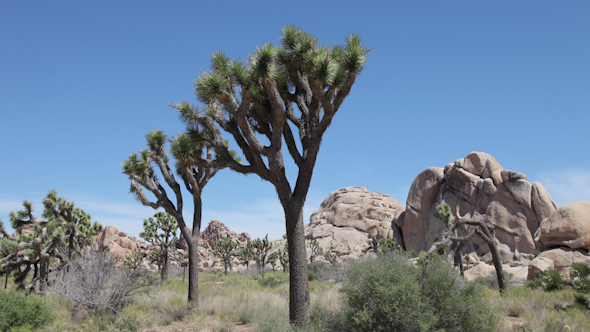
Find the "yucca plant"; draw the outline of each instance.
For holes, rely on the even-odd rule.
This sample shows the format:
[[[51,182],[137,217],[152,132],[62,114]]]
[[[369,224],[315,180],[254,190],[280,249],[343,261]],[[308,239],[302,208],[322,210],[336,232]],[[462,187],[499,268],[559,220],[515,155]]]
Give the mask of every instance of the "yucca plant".
[[[196,79],[195,88],[197,99],[205,105],[204,111],[194,117],[195,121],[207,128],[210,135],[206,140],[217,149],[219,158],[212,163],[204,158],[196,158],[195,163],[202,166],[213,165],[222,168],[227,167],[242,174],[255,174],[273,184],[285,212],[287,238],[289,243],[290,271],[290,320],[297,325],[307,325],[310,320],[309,286],[307,276],[307,259],[303,226],[303,209],[323,136],[365,65],[366,58],[370,50],[362,44],[361,38],[354,34],[348,36],[343,45],[330,47],[319,44],[317,38],[306,31],[294,26],[285,26],[283,30],[279,45],[264,43],[249,55],[246,62],[236,59],[230,59],[221,51],[214,52],[211,57],[210,70]],[[232,136],[246,162],[237,163],[224,143],[222,131]],[[298,169],[296,182],[289,182],[286,173],[283,151],[287,151]],[[183,103],[174,106],[181,110]]]
[[[16,270],[15,281],[21,289],[26,289],[32,292],[38,291],[41,296],[46,294],[49,276],[49,266],[51,258],[59,258],[61,263],[57,268],[59,270],[71,259],[81,254],[81,250],[84,245],[91,244],[92,236],[103,228],[98,222],[91,223],[91,217],[82,210],[76,207],[74,203],[58,196],[56,190],[51,190],[43,200],[44,210],[42,216],[45,220],[37,219],[33,214],[33,204],[26,199],[23,203],[23,209],[9,213],[11,226],[20,233],[26,225],[34,227],[28,234],[22,234],[17,237],[9,235],[5,230],[2,222],[0,222],[0,231],[3,235],[2,244],[2,257],[0,261],[3,273],[9,273]],[[35,271],[32,281],[26,286],[24,282],[32,267]],[[24,251],[25,255],[20,254]]]
[[[167,279],[168,275],[169,257],[169,252],[172,242],[177,239],[176,234],[178,228],[178,224],[173,216],[168,213],[160,212],[155,213],[153,218],[144,219],[143,223],[144,231],[139,234],[140,237],[149,242],[158,246],[159,246],[159,250],[155,251],[158,257],[157,258],[158,266],[161,267],[160,274],[163,281]]]

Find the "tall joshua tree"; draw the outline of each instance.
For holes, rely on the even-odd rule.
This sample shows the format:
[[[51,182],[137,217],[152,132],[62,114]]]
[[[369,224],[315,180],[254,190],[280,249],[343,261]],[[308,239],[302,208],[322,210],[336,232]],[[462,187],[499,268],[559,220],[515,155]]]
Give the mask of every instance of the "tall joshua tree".
[[[181,188],[169,164],[170,160],[165,150],[165,146],[169,139],[161,130],[152,131],[146,135],[148,149],[141,150],[139,154],[134,153],[122,164],[123,172],[128,175],[131,182],[130,190],[143,205],[151,207],[155,209],[162,208],[176,219],[182,235],[188,244],[189,270],[188,301],[193,306],[198,306],[198,254],[202,207],[201,195],[204,187],[220,168],[216,166],[218,157],[212,146],[208,145],[208,133],[194,121],[184,118],[187,127],[185,132],[170,140],[170,150],[176,160],[175,167],[182,184],[191,195],[194,210],[191,230],[183,216],[184,203]],[[148,199],[142,188],[148,189],[155,197],[155,201]],[[161,183],[156,174],[155,168],[159,169],[165,183]],[[193,112],[198,112],[194,106],[187,104],[185,110]],[[198,166],[192,161],[196,159],[202,160],[206,162]],[[224,149],[223,152],[234,155],[231,150]],[[169,189],[164,188],[166,184]]]
[[[198,99],[207,106],[204,113],[184,112],[187,102],[174,105],[186,116],[206,127],[210,131],[209,144],[217,150],[219,158],[215,161],[197,158],[190,161],[196,165],[221,168],[228,167],[237,172],[248,174],[254,173],[273,184],[284,209],[290,260],[290,321],[302,327],[310,322],[310,304],[302,210],[305,202],[323,136],[363,68],[369,49],[363,46],[359,35],[351,35],[346,38],[344,45],[329,47],[319,44],[316,37],[294,26],[285,26],[280,46],[265,43],[251,54],[245,64],[239,60],[231,60],[221,51],[213,53],[209,72],[196,79],[195,88]],[[224,145],[221,130],[231,135],[248,163],[241,164],[234,161]],[[298,170],[297,180],[293,184],[287,179],[283,154],[283,140]],[[296,136],[301,143],[296,144]]]

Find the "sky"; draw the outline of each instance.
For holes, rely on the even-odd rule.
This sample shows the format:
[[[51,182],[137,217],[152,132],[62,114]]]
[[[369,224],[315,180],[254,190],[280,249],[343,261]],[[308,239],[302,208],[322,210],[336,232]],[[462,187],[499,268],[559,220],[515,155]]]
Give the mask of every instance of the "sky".
[[[349,186],[360,186],[392,196],[404,205],[413,179],[425,168],[448,164],[476,150],[492,154],[505,169],[515,170],[544,185],[558,206],[577,201],[590,201],[590,157],[587,146],[590,141],[590,1],[362,1],[223,1],[0,1],[0,219],[9,224],[8,213],[21,208],[23,199],[32,201],[40,218],[42,211],[41,201],[52,188],[104,225],[111,225],[136,237],[142,230],[142,221],[156,212],[139,204],[129,192],[130,182],[120,167],[129,154],[146,147],[145,134],[157,128],[172,136],[185,129],[169,104],[186,100],[197,104],[193,81],[209,68],[210,55],[218,49],[243,60],[265,41],[278,44],[283,25],[296,25],[316,36],[322,45],[342,44],[348,34],[357,33],[371,50],[364,69],[325,134],[304,210],[305,223],[330,192]],[[275,240],[285,233],[284,215],[273,186],[254,175],[245,176],[223,169],[208,183],[203,192],[203,228],[213,219],[222,221],[234,231]],[[287,165],[291,180],[295,171],[293,163]]]

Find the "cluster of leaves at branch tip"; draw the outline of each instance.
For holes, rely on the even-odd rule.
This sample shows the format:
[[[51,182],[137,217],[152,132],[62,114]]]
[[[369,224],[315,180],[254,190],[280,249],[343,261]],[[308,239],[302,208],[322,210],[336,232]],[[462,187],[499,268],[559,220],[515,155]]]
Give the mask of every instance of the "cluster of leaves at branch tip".
[[[97,222],[92,223],[91,217],[82,210],[76,207],[74,203],[58,196],[56,190],[51,190],[42,202],[44,207],[42,217],[46,220],[39,220],[33,216],[34,207],[30,201],[24,200],[22,210],[10,212],[9,216],[12,227],[19,231],[28,225],[34,225],[33,231],[25,235],[14,237],[7,233],[0,219],[0,231],[4,237],[0,241],[0,274],[13,274],[15,282],[19,289],[25,289],[31,292],[39,291],[42,296],[46,293],[49,271],[53,269],[58,271],[66,265],[68,260],[80,255],[83,246],[92,244],[94,236],[102,229],[102,225]],[[34,266],[34,277],[26,286],[25,279]],[[58,266],[51,267],[53,263]]]

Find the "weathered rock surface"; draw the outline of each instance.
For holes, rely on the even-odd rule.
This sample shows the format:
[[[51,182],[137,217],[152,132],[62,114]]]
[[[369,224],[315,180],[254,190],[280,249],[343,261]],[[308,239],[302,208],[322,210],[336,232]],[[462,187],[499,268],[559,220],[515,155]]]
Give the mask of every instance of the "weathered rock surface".
[[[404,209],[395,199],[377,192],[369,192],[365,187],[347,187],[330,193],[318,209],[311,215],[310,224],[306,226],[305,234],[307,239],[316,239],[324,251],[336,253],[339,257],[354,258],[364,255],[373,245],[373,239],[379,239],[396,238],[399,244],[403,243],[401,232],[396,222]]]
[[[575,263],[579,263],[590,264],[590,257],[576,250],[572,250],[566,247],[562,247],[541,252],[538,258],[547,258],[553,261],[555,268],[560,272],[569,275],[569,268]]]
[[[555,204],[541,183],[530,184],[525,174],[504,169],[491,155],[481,152],[473,152],[449,165],[444,168],[428,168],[416,177],[410,190],[404,215],[399,218],[405,248],[416,252],[429,249],[434,242],[438,241],[440,233],[447,229],[437,211],[438,205],[445,203],[449,204],[456,219],[483,221],[492,229],[503,259],[511,260],[524,253],[532,254],[538,248],[533,237],[541,222],[554,212]],[[473,241],[465,247],[465,252],[475,251],[481,257],[490,251],[486,244],[476,236]]]
[[[535,271],[539,271],[543,272],[548,269],[552,267],[556,267],[554,266],[554,262],[552,259],[545,257],[537,257],[531,261],[528,267],[528,271],[527,280],[531,280],[535,279]]]
[[[566,246],[572,249],[582,248],[586,250],[590,250],[590,202],[574,202],[558,208],[540,227],[540,241],[545,248],[549,248],[562,246]]]

